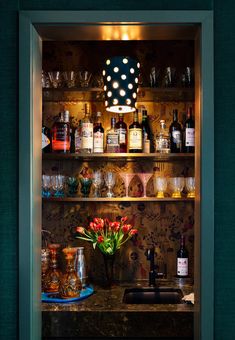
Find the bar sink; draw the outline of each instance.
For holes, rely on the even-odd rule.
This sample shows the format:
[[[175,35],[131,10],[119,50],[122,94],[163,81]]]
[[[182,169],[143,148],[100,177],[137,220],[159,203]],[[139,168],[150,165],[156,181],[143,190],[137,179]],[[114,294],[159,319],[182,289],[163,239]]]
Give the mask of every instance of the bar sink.
[[[163,287],[142,287],[140,288],[135,288],[125,289],[123,300],[124,303],[129,304],[181,304],[183,303],[182,299],[183,295],[181,290],[177,288]]]

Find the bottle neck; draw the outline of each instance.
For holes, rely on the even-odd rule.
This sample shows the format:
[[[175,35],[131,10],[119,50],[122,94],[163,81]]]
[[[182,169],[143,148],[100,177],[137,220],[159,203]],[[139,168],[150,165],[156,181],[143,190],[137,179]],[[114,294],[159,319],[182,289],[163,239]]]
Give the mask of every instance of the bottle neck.
[[[115,118],[111,118],[111,128],[114,129],[116,124],[116,119]]]
[[[119,122],[123,122],[124,118],[123,119],[123,115],[119,115]]]
[[[192,108],[190,107],[187,112],[187,119],[192,119]]]
[[[181,236],[180,243],[180,247],[181,249],[185,248],[185,237],[183,236]]]
[[[134,122],[138,122],[138,112],[134,112],[134,116],[133,120]]]
[[[179,111],[175,110],[173,112],[173,121],[176,122],[178,121],[178,112]]]

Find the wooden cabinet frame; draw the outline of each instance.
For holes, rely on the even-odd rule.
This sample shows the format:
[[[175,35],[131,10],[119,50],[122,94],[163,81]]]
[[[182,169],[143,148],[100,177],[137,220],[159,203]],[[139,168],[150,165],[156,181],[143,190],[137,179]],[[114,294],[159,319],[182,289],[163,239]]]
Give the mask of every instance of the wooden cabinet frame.
[[[40,267],[41,213],[41,127],[41,106],[42,102],[41,79],[42,39],[38,32],[38,28],[53,25],[58,27],[72,25],[85,25],[94,24],[98,26],[104,24],[152,25],[167,25],[171,24],[182,25],[197,25],[195,64],[196,83],[195,94],[195,105],[197,113],[196,124],[199,128],[196,135],[198,147],[195,156],[196,167],[195,174],[197,184],[195,208],[195,288],[196,292],[195,319],[195,339],[210,340],[214,339],[214,211],[214,142],[213,53],[213,12],[209,11],[136,11],[24,11],[20,13],[19,23],[20,27],[19,46],[20,50],[19,61],[19,272],[19,339],[24,340],[34,340],[41,339]]]

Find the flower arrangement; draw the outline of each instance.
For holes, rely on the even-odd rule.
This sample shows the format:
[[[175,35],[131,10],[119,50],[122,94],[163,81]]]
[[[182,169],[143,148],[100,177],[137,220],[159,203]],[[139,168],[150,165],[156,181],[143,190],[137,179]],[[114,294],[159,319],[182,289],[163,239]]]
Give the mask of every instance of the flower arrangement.
[[[80,236],[75,236],[78,238],[85,241],[92,242],[94,250],[97,246],[104,255],[114,255],[116,251],[134,235],[138,233],[137,229],[133,228],[132,224],[126,224],[128,217],[122,217],[120,221],[110,221],[107,219],[103,219],[97,217],[93,219],[93,222],[90,222],[88,227],[86,228],[80,226],[76,229]]]

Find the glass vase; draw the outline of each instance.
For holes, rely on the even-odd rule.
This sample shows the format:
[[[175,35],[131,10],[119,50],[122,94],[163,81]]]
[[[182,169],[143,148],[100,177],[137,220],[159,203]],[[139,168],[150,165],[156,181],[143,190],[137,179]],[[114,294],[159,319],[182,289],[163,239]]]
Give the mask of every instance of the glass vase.
[[[115,254],[111,255],[106,254],[102,253],[104,261],[105,275],[105,287],[110,288],[114,285],[114,270]]]
[[[57,253],[60,246],[59,244],[51,244],[48,246],[50,253],[50,261],[49,268],[45,276],[44,280],[44,284],[43,288],[45,292],[50,293],[55,293],[59,291],[60,281],[61,277],[61,273],[59,269],[58,270],[57,257]]]

